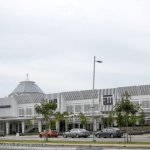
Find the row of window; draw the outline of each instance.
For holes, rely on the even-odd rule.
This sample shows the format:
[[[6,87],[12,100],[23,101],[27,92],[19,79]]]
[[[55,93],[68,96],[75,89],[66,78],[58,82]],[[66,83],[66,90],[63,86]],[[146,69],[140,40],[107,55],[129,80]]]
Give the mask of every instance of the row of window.
[[[1,106],[0,107],[1,108],[11,108],[11,105],[3,105]]]

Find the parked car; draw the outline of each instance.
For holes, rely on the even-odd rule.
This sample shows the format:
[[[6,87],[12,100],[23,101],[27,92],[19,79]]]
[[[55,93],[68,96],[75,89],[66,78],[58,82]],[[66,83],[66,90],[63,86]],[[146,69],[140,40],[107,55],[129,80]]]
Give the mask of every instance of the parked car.
[[[63,137],[65,138],[70,137],[74,138],[74,137],[78,138],[81,137],[85,137],[85,138],[89,136],[90,136],[90,135],[89,131],[88,131],[84,129],[72,129],[68,131],[63,133]]]
[[[104,137],[109,137],[113,138],[116,137],[121,138],[119,137],[123,136],[123,131],[117,128],[109,127],[107,128],[106,128],[102,130],[95,133],[95,135],[97,138]]]
[[[1,130],[0,131],[0,136],[4,136],[3,137],[5,136],[5,132]]]
[[[53,136],[57,137],[58,135],[57,131],[52,129],[47,129],[48,133],[48,138],[52,137]],[[39,135],[40,139],[41,138],[46,136],[46,131],[45,129],[43,133],[42,131]]]

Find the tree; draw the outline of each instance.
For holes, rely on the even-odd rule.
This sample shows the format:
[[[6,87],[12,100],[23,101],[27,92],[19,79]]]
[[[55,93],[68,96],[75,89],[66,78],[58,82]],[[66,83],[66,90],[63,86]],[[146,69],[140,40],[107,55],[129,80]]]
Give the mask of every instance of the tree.
[[[64,120],[65,118],[66,117],[74,113],[70,113],[66,111],[62,113],[58,112],[54,113],[54,120],[57,121]]]
[[[80,120],[82,125],[86,125],[87,123],[87,118],[83,113],[79,113],[78,117],[79,117]]]
[[[140,108],[139,104],[134,105],[130,100],[131,100],[131,98],[129,94],[128,93],[127,91],[121,98],[121,100],[118,100],[116,103],[114,107],[116,112],[120,112],[124,113],[126,121],[127,136],[127,143],[128,141],[128,118],[129,114],[132,114],[130,113],[134,114],[140,110]]]
[[[32,124],[30,120],[27,120],[26,123],[27,127],[28,127],[32,126]]]
[[[69,125],[71,125],[71,121],[70,123],[71,119],[65,118],[66,127],[66,131],[70,130],[69,129]]]
[[[72,112],[70,113],[66,111],[62,113],[58,112],[54,113],[54,120],[56,121],[65,120],[66,125],[67,129],[65,130],[68,130],[68,128],[71,123],[70,124],[71,119],[65,118],[69,116],[72,118],[73,118],[74,114]]]
[[[114,114],[113,110],[112,110],[107,118],[107,123],[111,128],[113,121],[113,114]]]
[[[118,121],[116,121],[118,125],[120,128],[121,130],[121,127],[125,126],[125,122],[124,117],[121,113],[122,112],[118,112],[117,115],[116,120]]]
[[[37,104],[34,106],[35,110],[38,114],[42,114],[43,120],[46,121],[46,141],[48,141],[48,135],[47,128],[48,120],[50,120],[50,116],[52,116],[53,115],[55,110],[56,110],[56,103],[54,102],[47,102],[47,100],[42,99],[40,105]]]
[[[106,124],[106,118],[103,117],[105,116],[101,116],[101,125],[105,126]]]
[[[142,125],[142,129],[144,127],[145,119],[145,113],[141,108],[141,112],[139,112],[139,124]]]
[[[133,127],[134,126],[135,128],[135,124],[137,120],[136,114],[132,114],[132,112],[129,118],[129,120]]]

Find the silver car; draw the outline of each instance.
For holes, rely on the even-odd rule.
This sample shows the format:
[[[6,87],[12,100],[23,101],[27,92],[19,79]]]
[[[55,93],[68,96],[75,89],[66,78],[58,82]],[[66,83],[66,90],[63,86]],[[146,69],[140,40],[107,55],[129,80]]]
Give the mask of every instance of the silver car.
[[[0,136],[4,136],[3,137],[5,136],[5,132],[1,130],[0,131]]]
[[[107,128],[106,128],[100,131],[96,132],[95,136],[98,138],[103,137],[109,137],[113,138],[116,137],[121,138],[119,137],[123,136],[123,131],[117,128],[109,127]]]
[[[89,131],[88,131],[84,129],[71,129],[70,131],[66,132],[63,133],[63,137],[65,138],[70,137],[74,138],[74,137],[78,138],[81,137],[85,137],[85,138],[89,136],[90,136],[90,135]]]

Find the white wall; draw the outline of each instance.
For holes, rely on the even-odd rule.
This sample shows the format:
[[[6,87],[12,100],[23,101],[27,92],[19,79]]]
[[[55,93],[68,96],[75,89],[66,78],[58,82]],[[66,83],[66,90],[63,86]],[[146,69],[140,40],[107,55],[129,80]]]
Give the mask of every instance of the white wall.
[[[0,106],[11,105],[11,107],[9,108],[0,108],[0,117],[16,117],[17,115],[17,104],[14,98],[12,97],[8,97],[6,98],[0,98]]]

